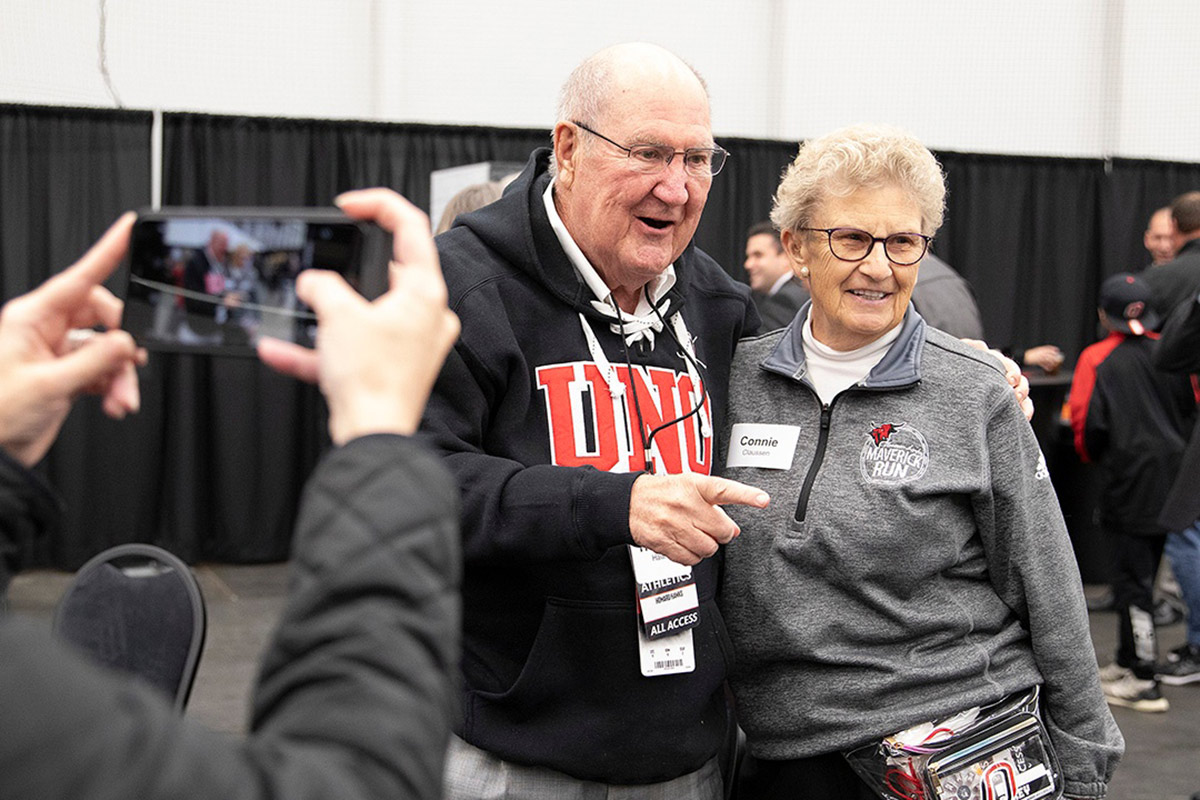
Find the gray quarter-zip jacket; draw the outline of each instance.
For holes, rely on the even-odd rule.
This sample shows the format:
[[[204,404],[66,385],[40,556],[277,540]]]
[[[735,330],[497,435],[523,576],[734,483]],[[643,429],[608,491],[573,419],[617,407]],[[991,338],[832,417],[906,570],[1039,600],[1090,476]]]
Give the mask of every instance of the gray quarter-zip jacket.
[[[789,328],[739,343],[732,370],[725,476],[766,489],[773,499],[768,510],[728,507],[743,533],[727,547],[721,601],[735,649],[734,689],[740,723],[756,758],[792,759],[839,751],[1042,683],[1043,715],[1063,768],[1067,796],[1101,797],[1125,745],[1101,693],[1078,570],[1042,453],[995,359],[927,326],[911,305],[897,340],[868,376],[823,407],[809,381],[800,332],[808,305]],[[775,432],[761,424],[798,427],[799,440],[780,468],[736,466],[748,454],[770,451]]]

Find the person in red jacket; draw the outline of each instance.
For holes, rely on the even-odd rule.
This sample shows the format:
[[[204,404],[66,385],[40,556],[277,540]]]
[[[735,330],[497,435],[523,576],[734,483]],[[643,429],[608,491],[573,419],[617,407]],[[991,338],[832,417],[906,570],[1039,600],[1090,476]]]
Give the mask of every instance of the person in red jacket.
[[[1105,485],[1100,498],[1101,524],[1115,536],[1116,568],[1113,589],[1118,615],[1118,646],[1115,662],[1101,669],[1102,684],[1109,703],[1144,711],[1167,711],[1168,705],[1155,677],[1157,646],[1153,616],[1153,585],[1168,531],[1159,524],[1158,516],[1180,462],[1195,413],[1195,399],[1189,379],[1155,369],[1151,359],[1158,317],[1147,306],[1151,291],[1140,278],[1126,272],[1110,277],[1101,285],[1099,317],[1110,333],[1107,338],[1083,350],[1076,368],[1069,401],[1076,448],[1082,460],[1098,462]]]

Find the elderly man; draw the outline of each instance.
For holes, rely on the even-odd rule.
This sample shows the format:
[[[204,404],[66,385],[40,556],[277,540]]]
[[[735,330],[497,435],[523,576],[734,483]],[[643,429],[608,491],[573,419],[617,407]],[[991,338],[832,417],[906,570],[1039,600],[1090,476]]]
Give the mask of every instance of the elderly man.
[[[691,243],[712,182],[727,154],[712,141],[707,91],[695,72],[671,53],[651,45],[627,43],[599,52],[574,71],[563,88],[551,150],[539,150],[499,202],[464,216],[437,242],[462,334],[438,381],[423,426],[463,489],[464,587],[463,715],[447,760],[447,797],[572,798],[717,798],[722,790],[716,758],[727,728],[723,684],[730,653],[714,598],[717,564],[708,557],[739,532],[718,504],[732,502],[766,505],[760,491],[713,477],[714,432],[721,429],[730,359],[738,339],[758,326],[748,291]]]
[[[198,294],[213,293],[214,284],[210,274],[223,276],[228,268],[229,243],[227,233],[215,228],[210,235],[208,243],[202,250],[195,251],[185,266],[183,287]],[[207,301],[201,298],[189,298],[188,310],[213,316],[216,307],[212,301]]]
[[[787,326],[800,308],[809,298],[809,293],[799,277],[794,276],[789,258],[783,250],[779,233],[770,222],[760,222],[750,228],[746,242],[744,267],[761,320],[763,330],[773,330]]]

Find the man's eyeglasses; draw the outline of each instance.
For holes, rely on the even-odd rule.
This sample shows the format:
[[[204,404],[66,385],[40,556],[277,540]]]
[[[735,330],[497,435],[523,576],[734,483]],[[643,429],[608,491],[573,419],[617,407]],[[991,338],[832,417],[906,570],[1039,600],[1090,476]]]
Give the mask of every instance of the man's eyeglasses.
[[[728,152],[719,146],[708,148],[689,148],[683,151],[677,151],[665,145],[637,144],[628,147],[624,146],[577,121],[571,121],[575,126],[605,141],[626,152],[630,165],[639,172],[653,174],[660,172],[668,167],[677,155],[683,156],[683,165],[686,172],[693,177],[704,178],[713,176],[720,172],[728,157]]]
[[[925,254],[932,237],[913,232],[904,232],[892,234],[886,237],[874,237],[868,232],[853,228],[823,228],[801,227],[800,230],[826,233],[831,252],[837,259],[849,262],[856,262],[866,259],[877,242],[882,243],[887,257],[893,263],[904,266],[914,264],[921,260]]]

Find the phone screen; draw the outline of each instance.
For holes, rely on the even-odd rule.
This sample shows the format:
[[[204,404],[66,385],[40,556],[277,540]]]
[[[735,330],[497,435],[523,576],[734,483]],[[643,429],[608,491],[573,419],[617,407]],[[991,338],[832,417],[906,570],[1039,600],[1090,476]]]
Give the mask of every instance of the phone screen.
[[[132,233],[123,325],[141,345],[151,349],[253,356],[257,340],[266,335],[308,346],[315,344],[316,316],[295,294],[296,277],[305,269],[316,268],[340,272],[352,286],[359,288],[365,226],[332,209],[207,208],[203,209],[167,209],[139,214]]]

